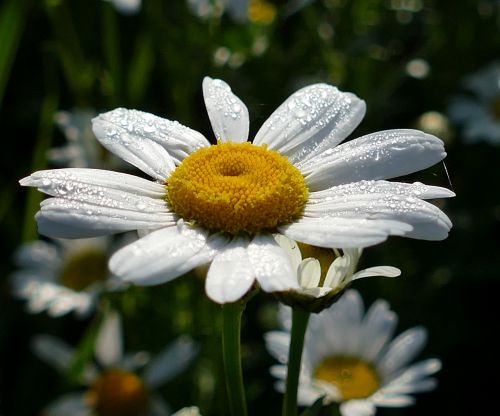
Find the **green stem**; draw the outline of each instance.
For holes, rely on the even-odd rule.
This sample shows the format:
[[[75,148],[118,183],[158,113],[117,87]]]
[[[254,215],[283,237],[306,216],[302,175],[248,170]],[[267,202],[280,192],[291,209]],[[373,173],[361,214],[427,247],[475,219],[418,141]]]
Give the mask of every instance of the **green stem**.
[[[223,323],[222,332],[222,338],[223,356],[227,391],[229,402],[230,412],[232,416],[246,416],[247,412],[246,401],[243,383],[240,346],[240,334],[241,318],[246,302],[243,301],[232,303],[227,303],[222,306]]]
[[[299,378],[301,366],[302,353],[304,342],[305,333],[307,328],[310,312],[304,310],[300,308],[292,308],[292,326],[289,353],[287,375],[285,396],[283,401],[282,416],[297,416],[297,395]]]

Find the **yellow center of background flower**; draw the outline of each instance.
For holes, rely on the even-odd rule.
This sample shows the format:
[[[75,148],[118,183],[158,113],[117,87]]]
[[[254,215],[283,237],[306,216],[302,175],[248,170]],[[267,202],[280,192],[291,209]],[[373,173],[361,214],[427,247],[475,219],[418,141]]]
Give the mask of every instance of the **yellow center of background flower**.
[[[277,225],[290,222],[301,214],[308,197],[308,191],[303,177],[299,170],[292,165],[287,158],[274,151],[269,151],[263,146],[256,146],[250,143],[220,143],[214,146],[198,150],[185,159],[170,176],[167,185],[167,199],[175,213],[187,221],[194,221],[213,231],[223,231],[234,234],[243,231],[254,233],[264,229],[274,229]]]
[[[315,378],[335,385],[340,392],[343,400],[360,399],[368,397],[374,393],[380,386],[380,379],[374,367],[369,363],[357,358],[337,356],[339,357],[329,357],[322,361],[315,370]]]
[[[63,266],[59,275],[59,280],[63,285],[76,291],[81,291],[95,283],[106,280],[108,273],[107,263],[108,259],[105,251],[89,248],[78,252],[69,258]]]
[[[141,379],[135,374],[119,369],[111,369],[104,372],[94,383],[88,392],[86,397],[90,405],[95,411],[98,416],[141,416],[145,415],[148,407],[148,393],[145,385]]]

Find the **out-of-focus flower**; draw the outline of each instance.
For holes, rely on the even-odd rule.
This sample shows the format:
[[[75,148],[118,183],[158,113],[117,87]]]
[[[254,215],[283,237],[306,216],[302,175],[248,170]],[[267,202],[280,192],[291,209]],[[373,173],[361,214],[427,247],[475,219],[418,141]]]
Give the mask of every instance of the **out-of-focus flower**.
[[[178,411],[173,415],[171,416],[201,416],[201,414],[198,407],[192,406],[193,407],[188,407],[181,409]]]
[[[67,143],[63,146],[50,149],[48,153],[48,158],[50,162],[59,167],[84,168],[102,168],[107,167],[118,168],[123,167],[123,161],[108,152],[99,144],[94,135],[91,128],[91,119],[96,116],[95,112],[88,110],[76,110],[72,112],[60,111],[55,115],[55,122],[66,137]]]
[[[422,114],[417,120],[416,125],[418,129],[423,131],[429,134],[435,135],[442,138],[446,144],[450,139],[451,133],[451,129],[449,121],[447,117],[443,114],[439,112],[435,111],[429,111]]]
[[[362,299],[356,290],[348,290],[336,304],[319,314],[311,316],[305,339],[297,402],[302,405],[310,405],[323,396],[323,403],[339,402],[342,416],[374,415],[377,407],[401,407],[412,405],[415,401],[411,394],[435,389],[436,380],[428,377],[442,368],[438,359],[428,359],[408,366],[425,345],[427,336],[424,327],[414,327],[404,332],[391,341],[398,317],[383,300],[376,301],[365,314]],[[265,337],[268,350],[282,364],[271,367],[271,373],[279,380],[276,385],[278,391],[283,391],[290,338],[289,308],[283,307],[281,319],[282,325],[286,332],[275,331],[267,333]]]
[[[121,322],[119,315],[111,311],[103,322],[95,342],[95,351],[96,365],[89,363],[85,366],[80,380],[86,391],[66,394],[55,401],[44,410],[43,416],[166,416],[170,414],[167,404],[155,391],[158,387],[171,380],[187,368],[197,354],[198,346],[188,337],[180,337],[156,356],[152,358],[145,352],[125,354],[123,348]],[[34,349],[38,356],[61,372],[69,371],[75,358],[75,351],[62,341],[47,335],[41,335],[34,339]]]
[[[280,299],[291,306],[300,306],[312,312],[319,312],[328,307],[335,301],[352,281],[362,278],[375,276],[396,277],[402,273],[399,269],[389,266],[379,266],[357,271],[357,266],[363,249],[357,248],[339,250],[323,248],[300,244],[282,235],[275,235],[276,240],[289,257],[293,268],[296,272],[299,288],[280,294]]]
[[[15,262],[19,268],[12,276],[12,282],[15,295],[27,301],[27,308],[32,314],[44,311],[54,317],[61,316],[73,311],[80,316],[86,316],[93,308],[99,294],[103,291],[112,291],[124,288],[126,284],[121,280],[109,274],[107,263],[112,251],[109,238],[104,237],[80,240],[60,240],[49,242],[39,240],[27,243],[20,247],[15,254]]]
[[[117,109],[101,115],[93,120],[94,133],[105,147],[151,176],[156,182],[120,173],[90,169],[62,169],[37,172],[19,182],[24,186],[33,186],[53,197],[43,202],[36,216],[40,233],[50,236],[64,238],[81,238],[139,229],[153,232],[113,254],[110,269],[123,279],[143,285],[159,284],[173,279],[201,265],[210,264],[206,281],[206,290],[209,297],[219,303],[233,302],[243,297],[256,280],[266,292],[281,292],[299,287],[287,255],[274,240],[273,233],[279,233],[297,241],[320,247],[360,248],[380,243],[392,235],[429,240],[445,239],[451,226],[449,218],[434,205],[424,200],[454,196],[453,192],[443,188],[414,183],[389,182],[384,179],[405,175],[431,166],[446,156],[441,139],[416,130],[391,130],[374,133],[340,144],[357,126],[365,114],[365,102],[352,94],[339,91],[336,87],[325,84],[310,85],[294,93],[270,116],[250,144],[248,109],[224,81],[205,77],[203,84],[204,99],[218,144],[213,145],[201,134],[178,123],[135,110]]]
[[[114,6],[117,11],[123,14],[128,15],[135,14],[139,12],[141,8],[142,4],[142,0],[104,0],[110,2]]]
[[[452,100],[448,109],[448,114],[451,120],[462,127],[462,130],[465,140],[471,143],[483,140],[492,144],[500,144],[500,62],[495,62],[469,76],[463,81],[463,87],[470,94],[466,95],[455,96]]]

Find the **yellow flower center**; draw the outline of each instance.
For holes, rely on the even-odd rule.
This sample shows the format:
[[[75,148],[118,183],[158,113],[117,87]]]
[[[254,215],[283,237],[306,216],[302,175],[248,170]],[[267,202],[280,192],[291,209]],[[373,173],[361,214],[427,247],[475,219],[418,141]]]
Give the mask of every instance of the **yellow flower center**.
[[[223,231],[234,234],[244,231],[252,234],[264,229],[273,229],[278,225],[290,222],[301,214],[308,197],[308,191],[303,177],[299,170],[293,166],[287,158],[274,151],[269,151],[263,146],[256,146],[250,143],[220,143],[216,145],[201,149],[193,153],[180,164],[168,179],[167,188],[167,199],[175,213],[187,221],[194,221],[213,231]]]
[[[87,393],[86,397],[90,405],[95,411],[98,416],[141,416],[146,415],[149,399],[146,387],[142,380],[135,374],[119,369],[111,369],[106,371],[96,380]]]
[[[251,0],[248,7],[248,15],[250,20],[255,23],[269,24],[273,21],[276,15],[277,11],[275,6],[267,1],[263,0]]]
[[[338,389],[343,400],[360,399],[368,397],[378,390],[381,384],[381,380],[374,367],[369,363],[354,357],[337,356],[327,358],[318,365],[315,371],[315,378],[333,384]]]
[[[108,275],[107,260],[106,253],[101,250],[94,248],[89,248],[77,253],[69,258],[67,262],[63,266],[59,276],[60,282],[65,286],[77,291],[81,291],[95,283],[105,281]]]

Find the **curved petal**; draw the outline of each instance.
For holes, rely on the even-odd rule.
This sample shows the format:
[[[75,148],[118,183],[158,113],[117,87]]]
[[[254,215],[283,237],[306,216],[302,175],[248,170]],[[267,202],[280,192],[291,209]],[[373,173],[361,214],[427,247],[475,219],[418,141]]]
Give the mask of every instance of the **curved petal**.
[[[364,193],[335,196],[329,199],[325,198],[325,202],[307,205],[303,215],[313,218],[338,218],[365,219],[369,221],[384,220],[396,221],[410,225],[412,227],[402,234],[412,238],[428,240],[441,240],[447,237],[452,225],[448,217],[434,205],[415,197],[398,194],[397,191],[382,193],[370,193],[365,191]]]
[[[175,167],[174,162],[179,163],[189,154],[200,148],[209,146],[209,142],[199,133],[177,122],[161,118],[141,111],[119,108],[100,115],[92,120],[94,133],[102,145],[115,154],[158,180],[164,181]]]
[[[252,285],[255,279],[255,272],[248,255],[247,249],[250,242],[247,238],[241,237],[237,237],[215,257],[210,266],[205,283],[206,293],[213,301],[223,304],[224,303],[235,302],[245,295]]]
[[[317,259],[313,258],[305,258],[300,264],[297,271],[297,275],[299,283],[301,288],[306,289],[318,288],[320,282],[321,276],[321,268],[320,263]]]
[[[446,155],[443,142],[434,136],[415,130],[388,130],[370,134],[353,140],[325,152],[297,166],[306,177],[306,182],[311,190],[320,190],[332,186],[364,180],[388,179],[416,172],[431,166],[442,160]]]
[[[291,289],[298,289],[298,283],[296,278],[296,274],[287,255],[270,234],[264,235],[256,235],[248,246],[247,252],[250,263],[252,266],[257,280],[264,291],[271,292],[285,291]]]
[[[415,398],[410,396],[401,394],[395,395],[386,395],[382,393],[377,393],[372,396],[371,400],[372,400],[374,404],[380,407],[405,407],[409,406],[414,405],[416,401]]]
[[[335,218],[331,217],[317,218],[312,218],[304,217],[291,224],[279,227],[279,231],[288,237],[294,240],[321,247],[332,248],[356,248],[374,245],[386,240],[389,235],[403,235],[412,230],[412,226],[399,221],[382,219]]]
[[[302,260],[301,252],[296,243],[296,242],[285,236],[281,234],[275,234],[274,237],[276,241],[287,255],[289,258],[292,265],[293,270],[297,270]]]
[[[278,108],[261,127],[254,140],[254,144],[258,145],[267,144],[270,149],[276,150],[288,157],[293,164],[304,163],[341,142],[355,129],[363,117],[366,109],[365,103],[353,94],[341,92],[335,87],[325,84],[315,84],[303,88],[294,93],[282,104]]]
[[[349,400],[340,404],[340,412],[341,416],[372,416],[376,414],[376,409],[374,405],[370,401],[366,400]]]
[[[112,272],[123,279],[139,285],[153,285],[169,281],[185,273],[198,266],[209,262],[226,241],[216,236],[208,240],[208,232],[202,229],[188,226],[181,219],[176,226],[161,229],[153,232],[116,252],[110,259],[109,266]]]
[[[290,334],[286,332],[280,331],[270,331],[265,334],[264,337],[267,349],[272,356],[281,363],[285,365],[288,361],[288,357],[290,340]]]
[[[155,229],[172,225],[176,222],[174,215],[167,212],[152,213],[126,210],[59,198],[50,198],[41,202],[41,208],[35,217],[37,221],[39,233],[47,236],[59,238],[86,238],[139,229]]]
[[[122,332],[121,319],[117,312],[111,311],[106,316],[99,329],[95,343],[95,354],[98,361],[105,369],[113,366],[117,366],[123,357]]]
[[[378,357],[380,353],[390,340],[394,332],[398,319],[396,314],[390,310],[387,302],[379,299],[371,305],[363,320],[361,332],[361,347],[360,354],[367,362],[373,362]]]
[[[427,331],[422,327],[414,327],[402,333],[392,341],[387,350],[381,358],[377,365],[381,373],[387,377],[387,376],[403,367],[415,358],[418,353],[422,350],[426,343],[427,339]]]
[[[42,335],[37,335],[32,342],[32,347],[35,354],[41,359],[59,371],[64,373],[69,369],[74,358],[74,349],[64,342],[56,338],[49,335],[44,334]]]
[[[428,377],[441,369],[441,361],[437,359],[426,359],[428,360],[421,361],[401,371],[399,375],[397,375],[387,384],[383,387],[381,391],[386,394],[392,394],[396,393],[400,394],[404,394],[430,390],[434,388],[436,383],[435,379]]]
[[[352,276],[351,280],[355,280],[367,277],[373,277],[377,276],[386,277],[397,277],[401,275],[401,270],[395,267],[389,266],[378,266],[374,267],[371,267],[360,271],[356,273]]]
[[[248,110],[244,103],[232,92],[228,84],[221,80],[205,77],[203,81],[203,93],[206,107],[211,123],[214,132],[217,139],[226,142],[228,141],[240,143],[247,141],[249,132],[249,117]]]
[[[185,370],[197,355],[200,347],[188,336],[181,336],[168,346],[149,362],[144,370],[143,377],[149,387],[156,388],[172,379]]]

